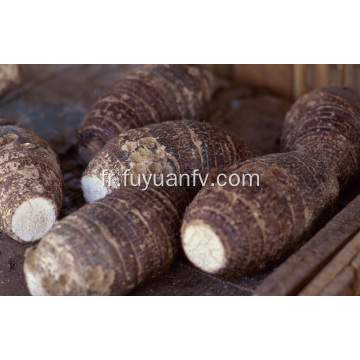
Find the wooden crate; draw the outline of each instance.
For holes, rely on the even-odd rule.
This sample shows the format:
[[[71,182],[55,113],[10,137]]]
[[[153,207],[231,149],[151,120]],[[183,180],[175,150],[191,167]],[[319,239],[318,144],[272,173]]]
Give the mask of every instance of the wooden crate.
[[[360,94],[360,65],[346,64],[296,64],[292,65],[288,64],[269,64],[255,65],[208,64],[203,66],[221,75],[232,79],[237,83],[241,85],[248,85],[287,99],[296,99],[305,93],[314,89],[332,84],[337,85],[345,85],[355,89]]]
[[[284,262],[258,286],[255,293],[261,295],[360,295],[360,194],[301,248]]]

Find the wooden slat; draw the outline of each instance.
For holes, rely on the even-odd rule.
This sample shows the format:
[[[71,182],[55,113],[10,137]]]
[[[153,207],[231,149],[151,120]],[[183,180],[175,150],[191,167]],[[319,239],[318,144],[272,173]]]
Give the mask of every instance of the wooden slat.
[[[21,82],[20,74],[19,70],[19,66],[15,64],[0,64],[0,97],[2,96],[15,87]]]
[[[318,88],[331,84],[331,71],[333,74],[332,76],[334,80],[334,68],[331,69],[331,65],[327,65],[301,64],[293,65],[293,96],[295,99],[312,90]]]
[[[344,80],[343,84],[345,84],[350,87],[358,91],[359,89],[357,85],[358,82],[360,84],[357,80],[357,69],[356,71],[357,65],[344,65]]]
[[[298,65],[294,65],[293,74],[293,98],[296,99],[308,92],[314,89],[330,85],[336,85],[340,86],[345,85],[351,87],[360,94],[360,69],[359,65],[346,64],[300,64]]]
[[[360,94],[360,65],[358,64],[354,64],[356,65],[346,65],[347,72],[346,73],[346,77],[345,84],[348,85],[357,91],[358,94]]]
[[[339,85],[339,86],[344,85],[346,81],[345,76],[346,69],[346,65],[342,64],[329,64],[331,65],[327,65],[329,74],[329,79],[328,84],[332,84]]]
[[[352,263],[353,259],[358,263],[357,257],[360,253],[360,233],[357,233],[345,247],[325,266],[303,290],[298,294],[301,295],[355,295],[356,275]]]
[[[347,296],[356,295],[354,294],[356,282],[354,271],[351,267],[347,267],[333,279],[333,281],[326,286],[319,295],[326,296],[331,296],[335,295],[342,296]],[[301,295],[306,295],[304,294],[298,294]]]
[[[360,94],[360,65],[346,64],[297,64],[293,65],[285,64],[266,64],[256,65],[238,64],[234,65],[224,64],[206,64],[202,66],[218,74],[232,79],[239,84],[253,87],[261,91],[269,92],[275,95],[288,99],[296,99],[308,92],[315,89],[333,84],[338,86],[345,85],[351,87]]]
[[[278,96],[289,99],[292,97],[292,65],[285,64],[285,65],[272,64],[268,65],[234,65],[234,79],[238,84],[243,85],[251,86],[261,90],[266,91]]]
[[[360,226],[360,196],[358,196],[345,208],[338,214],[322,229],[295,253],[291,256],[283,263],[258,286],[255,292],[258,295],[295,295],[302,291],[314,278],[354,237],[359,232]]]

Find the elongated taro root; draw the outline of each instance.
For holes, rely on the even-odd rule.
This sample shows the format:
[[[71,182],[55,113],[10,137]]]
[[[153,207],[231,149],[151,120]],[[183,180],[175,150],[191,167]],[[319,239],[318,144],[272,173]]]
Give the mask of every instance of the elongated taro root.
[[[188,175],[190,178],[182,177],[182,185],[189,185],[187,189],[195,191],[201,186],[197,180],[195,188],[192,175],[197,168],[204,181],[206,174],[219,173],[225,171],[236,162],[240,162],[252,156],[251,152],[241,141],[224,130],[201,122],[189,120],[183,120],[154,124],[141,128],[132,130],[111,140],[103,149],[90,163],[85,171],[81,180],[82,187],[86,201],[91,202],[104,197],[115,189],[130,183],[130,177],[123,176],[125,170],[129,170],[129,174],[133,176],[133,185],[151,174],[155,176],[163,175],[163,179],[167,180],[167,175],[174,174],[180,182],[180,175]],[[197,175],[196,179],[201,180]]]
[[[1,118],[0,125],[0,229],[16,240],[26,242],[38,240],[49,231],[59,214],[63,200],[63,178],[57,156],[47,143],[31,131],[10,120]]]
[[[219,83],[209,71],[185,65],[146,65],[125,74],[111,87],[104,92],[90,109],[80,126],[78,143],[79,153],[82,159],[87,163],[98,153],[105,144],[115,136],[128,130],[163,121],[182,119],[190,119],[199,120],[204,118],[207,105],[213,93],[217,88]]]
[[[223,187],[218,185],[205,187],[197,195],[185,213],[181,231],[183,249],[191,262],[204,271],[220,275],[234,275],[251,273],[262,269],[282,258],[301,244],[310,233],[321,216],[333,206],[338,196],[339,186],[335,172],[325,163],[310,155],[295,152],[268,155],[246,161],[229,173],[239,175],[242,180],[244,174],[247,183],[235,187],[228,184]],[[258,187],[255,181],[251,187],[246,174],[258,174],[260,182]]]
[[[124,295],[146,279],[154,277],[166,269],[173,262],[180,243],[180,231],[181,219],[186,207],[191,199],[184,189],[177,187],[151,187],[144,191],[139,187],[126,187],[109,195],[104,199],[85,206],[57,223],[54,227],[41,241],[38,246],[27,250],[24,269],[28,287],[32,295]]]
[[[283,151],[297,151],[306,152],[316,156],[321,155],[327,158],[334,168],[339,179],[340,186],[342,187],[358,174],[360,170],[360,97],[350,89],[342,87],[331,86],[313,91],[303,96],[295,103],[287,114],[284,124],[281,142]]]

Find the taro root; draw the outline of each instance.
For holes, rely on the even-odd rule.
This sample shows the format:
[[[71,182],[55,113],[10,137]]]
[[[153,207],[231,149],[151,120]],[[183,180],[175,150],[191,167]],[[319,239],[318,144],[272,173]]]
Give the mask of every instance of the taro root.
[[[301,97],[292,107],[289,111],[286,116],[282,134],[281,143],[283,151],[296,151],[305,152],[317,156],[324,156],[335,170],[339,180],[340,188],[344,186],[360,172],[360,98],[353,90],[343,87],[330,86],[317,90],[313,91]]]
[[[198,170],[204,181],[207,174],[210,181],[212,174],[217,174],[225,171],[235,163],[243,161],[253,155],[241,140],[222,129],[201,122],[189,120],[163,122],[159,124],[152,124],[142,128],[131,130],[112,139],[90,163],[82,176],[81,183],[86,201],[91,202],[104,197],[120,186],[125,186],[125,180],[123,175],[127,169],[133,177],[133,185],[136,185],[137,181],[152,174],[156,178],[162,174],[165,182],[167,175],[175,174],[179,183],[181,175],[183,180],[180,185],[186,186],[190,192],[196,192],[201,186],[200,177],[196,176],[196,186],[194,187],[193,176],[194,170]],[[103,176],[105,171],[111,178]],[[127,178],[127,184],[131,181]],[[188,181],[186,175],[190,176]]]
[[[111,87],[106,90],[93,105],[80,125],[78,143],[79,153],[84,162],[88,163],[102,148],[106,143],[117,135],[132,129],[155,123],[171,120],[184,119],[200,120],[204,118],[208,102],[220,83],[209,71],[186,65],[146,65],[125,74]]]
[[[248,181],[235,187],[228,182],[226,186],[207,186],[199,192],[185,213],[182,226],[182,247],[189,260],[196,266],[209,273],[220,275],[235,275],[252,273],[263,269],[286,256],[302,244],[315,228],[317,221],[331,209],[338,198],[339,186],[336,174],[328,164],[310,155],[297,152],[289,152],[269,155],[248,160],[230,171],[229,175],[259,174],[259,187],[254,180],[252,187]]]
[[[0,229],[14,239],[23,242],[31,242],[39,239],[49,231],[59,214],[63,200],[63,178],[57,156],[47,143],[31,131],[8,119],[0,118],[0,175],[1,179],[0,188]]]
[[[180,227],[183,214],[191,199],[185,190],[179,187],[151,187],[144,191],[139,187],[126,187],[111,194],[101,200],[85,206],[57,223],[49,233],[40,241],[39,246],[27,250],[24,269],[29,292],[33,295],[124,295],[145,280],[156,276],[168,268],[175,258],[180,242]]]

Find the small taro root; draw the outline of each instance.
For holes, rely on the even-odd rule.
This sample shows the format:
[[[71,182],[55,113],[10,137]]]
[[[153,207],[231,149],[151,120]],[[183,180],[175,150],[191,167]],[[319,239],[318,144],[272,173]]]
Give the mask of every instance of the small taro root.
[[[0,175],[1,179],[0,188],[0,230],[19,241],[28,242],[37,240],[43,236],[49,231],[59,214],[63,200],[63,179],[57,156],[47,143],[31,131],[8,119],[0,118]]]
[[[179,187],[151,187],[144,191],[139,187],[126,187],[111,194],[101,200],[85,206],[57,223],[53,228],[40,242],[38,246],[27,250],[24,269],[28,287],[31,295],[125,295],[144,280],[154,277],[168,268],[175,258],[179,246],[181,219],[185,210],[191,199],[185,190]]]
[[[220,275],[235,275],[252,273],[263,269],[281,259],[302,244],[314,229],[318,220],[329,212],[338,197],[339,186],[335,172],[325,163],[310,155],[294,152],[267,155],[246,161],[230,172],[240,174],[259,174],[260,186],[250,186],[248,180],[245,186],[232,187],[229,183],[225,186],[204,187],[197,195],[186,211],[182,226],[182,245],[186,255],[194,265],[207,272]]]
[[[165,122],[160,124],[152,124],[142,128],[131,130],[112,139],[90,163],[84,173],[81,182],[86,201],[91,202],[104,197],[115,189],[125,184],[125,179],[121,176],[127,168],[133,176],[133,185],[136,185],[137,181],[150,174],[157,176],[163,174],[164,181],[166,181],[166,175],[175,174],[180,182],[180,175],[188,174],[190,182],[188,189],[194,193],[201,186],[197,180],[197,186],[193,188],[193,178],[191,174],[197,169],[204,180],[207,173],[210,179],[211,174],[224,172],[232,165],[247,159],[252,156],[251,151],[237,138],[224,130],[202,122],[187,120]],[[111,175],[111,181],[102,175],[105,170]],[[187,185],[185,176],[180,185]],[[127,177],[127,185],[131,179]]]
[[[186,65],[145,65],[125,74],[111,87],[106,90],[93,105],[80,125],[79,133],[78,146],[80,157],[87,163],[95,156],[108,141],[117,135],[132,129],[155,123],[171,120],[184,119],[200,120],[204,118],[208,102],[220,83],[209,71]]]
[[[353,90],[343,87],[330,86],[317,90],[313,91],[301,97],[292,107],[287,114],[285,120],[281,139],[282,151],[297,151],[306,152],[315,156],[324,156],[335,170],[339,179],[340,187],[342,187],[358,174],[360,170],[360,98]]]

